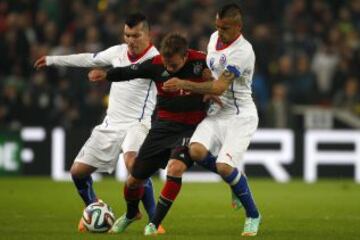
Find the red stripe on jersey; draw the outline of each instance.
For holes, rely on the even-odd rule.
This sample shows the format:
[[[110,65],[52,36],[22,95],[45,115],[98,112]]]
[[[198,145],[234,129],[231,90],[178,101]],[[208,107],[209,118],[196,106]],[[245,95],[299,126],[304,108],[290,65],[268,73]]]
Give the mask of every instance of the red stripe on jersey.
[[[129,60],[133,63],[137,61],[145,55],[153,45],[151,42],[148,47],[141,53],[138,55],[131,55],[129,51],[127,51],[127,55]]]
[[[159,118],[159,119],[177,122],[179,122],[184,124],[195,125],[199,123],[205,118],[206,114],[207,113],[203,111],[183,112],[170,112],[165,110],[159,109],[158,108],[157,114]]]
[[[162,60],[161,55],[156,55],[158,56],[153,57],[152,62],[152,64],[157,65],[163,64]]]
[[[203,52],[197,51],[192,49],[188,49],[188,60],[205,60],[206,58],[206,54]]]

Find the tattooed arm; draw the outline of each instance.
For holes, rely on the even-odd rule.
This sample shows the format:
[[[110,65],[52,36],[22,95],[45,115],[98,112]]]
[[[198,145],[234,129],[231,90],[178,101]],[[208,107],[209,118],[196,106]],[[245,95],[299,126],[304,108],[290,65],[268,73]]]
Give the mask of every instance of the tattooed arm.
[[[204,94],[211,94],[220,95],[226,90],[227,90],[230,85],[235,78],[235,74],[227,70],[225,70],[220,76],[218,80],[212,81],[208,81],[199,83],[186,80],[182,80],[178,78],[172,78],[165,82],[162,88],[166,91],[177,91],[181,89],[183,90],[190,91],[195,93]]]

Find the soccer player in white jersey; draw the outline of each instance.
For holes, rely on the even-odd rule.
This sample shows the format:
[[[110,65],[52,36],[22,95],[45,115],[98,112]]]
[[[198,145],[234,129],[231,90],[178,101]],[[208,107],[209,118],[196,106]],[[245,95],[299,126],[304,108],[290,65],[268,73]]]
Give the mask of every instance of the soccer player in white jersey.
[[[242,34],[242,16],[240,8],[235,4],[228,4],[221,8],[216,17],[216,25],[217,31],[211,35],[207,51],[207,64],[213,75],[214,81],[198,83],[173,78],[167,81],[163,88],[168,91],[184,90],[204,94],[219,94],[224,107],[213,104],[210,108],[207,117],[199,124],[190,141],[190,155],[192,159],[220,174],[225,182],[229,184],[233,192],[246,210],[246,218],[242,236],[255,236],[258,231],[261,217],[254,201],[245,175],[238,171],[237,167],[250,143],[251,137],[257,128],[258,122],[258,114],[251,95],[251,86],[255,65],[255,55],[251,45]]]
[[[79,194],[86,206],[98,200],[93,189],[91,174],[96,171],[110,173],[114,170],[121,151],[124,155],[125,164],[128,170],[132,168],[136,155],[146,136],[151,125],[151,116],[153,112],[156,101],[156,95],[157,91],[154,83],[146,79],[137,79],[133,81],[112,83],[109,98],[109,103],[106,116],[102,123],[94,128],[90,137],[80,151],[75,159],[70,171],[74,182]],[[135,13],[128,16],[125,22],[124,31],[124,39],[126,43],[114,46],[97,53],[86,53],[62,56],[45,56],[38,59],[34,65],[37,69],[47,66],[97,67],[111,66],[114,67],[122,67],[137,63],[140,63],[159,54],[158,50],[151,44],[149,25],[144,15],[140,13]],[[149,178],[145,183],[145,193],[142,201],[150,219],[154,215],[155,209],[155,203],[151,181]],[[82,231],[86,230],[81,219],[77,230]],[[163,228],[159,225],[159,233],[164,232]]]

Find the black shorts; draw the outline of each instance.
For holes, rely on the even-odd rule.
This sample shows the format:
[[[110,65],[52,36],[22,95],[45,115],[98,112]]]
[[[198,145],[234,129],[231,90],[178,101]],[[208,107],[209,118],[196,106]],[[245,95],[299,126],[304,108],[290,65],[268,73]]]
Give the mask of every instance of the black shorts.
[[[174,122],[160,120],[154,122],[140,149],[132,170],[132,176],[139,179],[145,179],[151,176],[158,171],[159,168],[165,168],[169,159],[177,159],[184,162],[189,169],[193,164],[188,155],[188,143],[196,128],[196,125],[190,125]]]

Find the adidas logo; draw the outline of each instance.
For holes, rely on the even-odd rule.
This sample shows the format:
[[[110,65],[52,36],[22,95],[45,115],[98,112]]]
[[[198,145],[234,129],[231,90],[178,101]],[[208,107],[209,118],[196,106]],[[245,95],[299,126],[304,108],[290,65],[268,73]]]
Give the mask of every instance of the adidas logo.
[[[166,71],[164,71],[161,75],[161,77],[168,77],[171,75]]]

